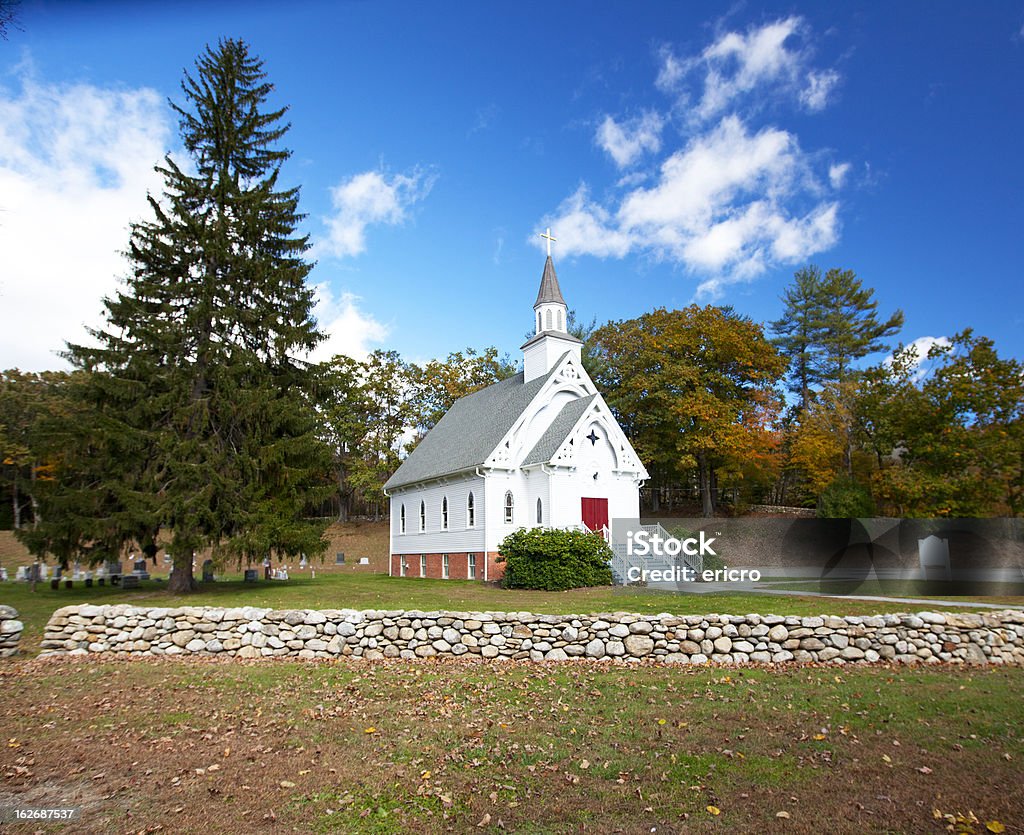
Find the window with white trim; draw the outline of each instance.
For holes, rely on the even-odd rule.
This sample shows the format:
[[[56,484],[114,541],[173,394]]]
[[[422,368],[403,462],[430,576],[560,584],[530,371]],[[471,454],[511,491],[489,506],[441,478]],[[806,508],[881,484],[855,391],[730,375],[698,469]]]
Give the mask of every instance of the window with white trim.
[[[476,579],[476,553],[469,553],[467,561],[467,575],[468,579]]]
[[[538,497],[536,505],[536,521],[538,525],[543,524],[543,513],[542,500]]]
[[[420,523],[419,528],[420,532],[425,532],[425,502],[421,499],[420,512]]]
[[[552,330],[552,311],[549,309],[545,311],[545,330]]]
[[[406,511],[404,503],[400,506],[400,534],[406,534]]]
[[[426,575],[427,561],[426,554],[420,554],[420,577],[425,579]]]
[[[514,499],[511,491],[507,491],[505,495],[504,504],[504,520],[506,524],[512,524],[514,517]]]
[[[448,530],[449,526],[448,501],[446,496],[442,498],[441,519],[441,524],[442,530]]]
[[[442,554],[442,579],[449,579],[450,571],[450,563],[449,554]]]
[[[404,578],[407,574],[408,565],[407,557],[403,556],[400,559],[400,576]]]
[[[470,492],[467,499],[467,527],[471,528],[475,527],[475,503],[474,494]]]

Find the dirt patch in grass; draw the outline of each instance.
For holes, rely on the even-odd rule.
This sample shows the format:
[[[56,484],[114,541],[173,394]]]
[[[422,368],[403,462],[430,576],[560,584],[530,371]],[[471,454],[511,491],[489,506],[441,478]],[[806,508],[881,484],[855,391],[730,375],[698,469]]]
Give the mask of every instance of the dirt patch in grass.
[[[87,811],[68,831],[96,833],[149,831],[249,833],[255,831],[348,832],[748,832],[944,832],[957,815],[978,833],[994,820],[1011,830],[1024,824],[1022,711],[1024,670],[928,668],[685,669],[640,665],[449,662],[335,663],[222,662],[217,660],[101,662],[48,659],[0,667],[0,803],[26,806],[79,796]]]

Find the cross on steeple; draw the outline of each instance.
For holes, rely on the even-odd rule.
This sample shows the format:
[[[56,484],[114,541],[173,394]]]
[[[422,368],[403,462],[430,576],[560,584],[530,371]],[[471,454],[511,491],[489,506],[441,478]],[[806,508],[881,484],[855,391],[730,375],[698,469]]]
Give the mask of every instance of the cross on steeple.
[[[550,235],[551,231],[549,226],[544,233],[540,233],[540,237],[547,239],[547,256],[550,257],[551,255],[551,243],[557,240]]]

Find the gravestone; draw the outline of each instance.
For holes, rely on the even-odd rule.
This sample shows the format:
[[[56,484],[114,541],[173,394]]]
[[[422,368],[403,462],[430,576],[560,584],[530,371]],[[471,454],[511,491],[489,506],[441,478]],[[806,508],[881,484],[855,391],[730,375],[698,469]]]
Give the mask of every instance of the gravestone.
[[[359,560],[359,564],[362,565],[369,565],[369,561],[370,562],[368,557],[361,557]]]
[[[90,588],[93,586],[93,582],[94,582],[92,577],[87,576],[84,581],[85,585],[86,588]]]
[[[344,552],[336,552],[336,565],[345,565],[345,556]]]
[[[936,577],[947,581],[951,580],[951,572],[949,548],[949,541],[933,535],[918,540],[919,556],[919,563],[922,574],[925,580]]]
[[[58,590],[60,585],[60,581],[58,577],[53,577],[50,582],[50,586],[52,590]]]
[[[206,559],[202,565],[202,582],[214,582],[214,568],[212,559]]]
[[[147,580],[151,578],[147,570],[147,561],[143,559],[134,561],[132,575],[137,577],[141,580]]]
[[[131,589],[140,589],[140,578],[134,574],[128,574],[121,577],[121,587],[126,590]]]
[[[253,569],[246,569],[244,573],[244,582],[249,583],[253,583],[257,582],[258,578],[258,574],[257,570]]]
[[[70,579],[65,579],[64,584],[65,589],[72,589],[73,587],[73,581]]]

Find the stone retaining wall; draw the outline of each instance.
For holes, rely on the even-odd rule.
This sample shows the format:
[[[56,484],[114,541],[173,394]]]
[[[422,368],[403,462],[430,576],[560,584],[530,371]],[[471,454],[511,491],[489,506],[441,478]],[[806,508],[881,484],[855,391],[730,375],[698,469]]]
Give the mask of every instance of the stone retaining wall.
[[[326,610],[279,611],[253,608],[82,606],[63,607],[49,619],[42,644],[43,654],[127,656],[132,655],[219,655],[245,658],[286,657],[306,659],[351,656],[369,659],[472,655],[495,659],[566,660],[574,658],[638,660],[651,659],[684,664],[770,662],[872,662],[1004,664],[1024,664],[1024,611],[953,614],[930,613],[856,616],[695,615],[691,616],[616,614],[588,615],[541,615],[522,612],[498,613]]]
[[[23,624],[18,618],[18,612],[10,606],[0,605],[0,658],[13,656],[18,653],[18,646],[23,630]]]

